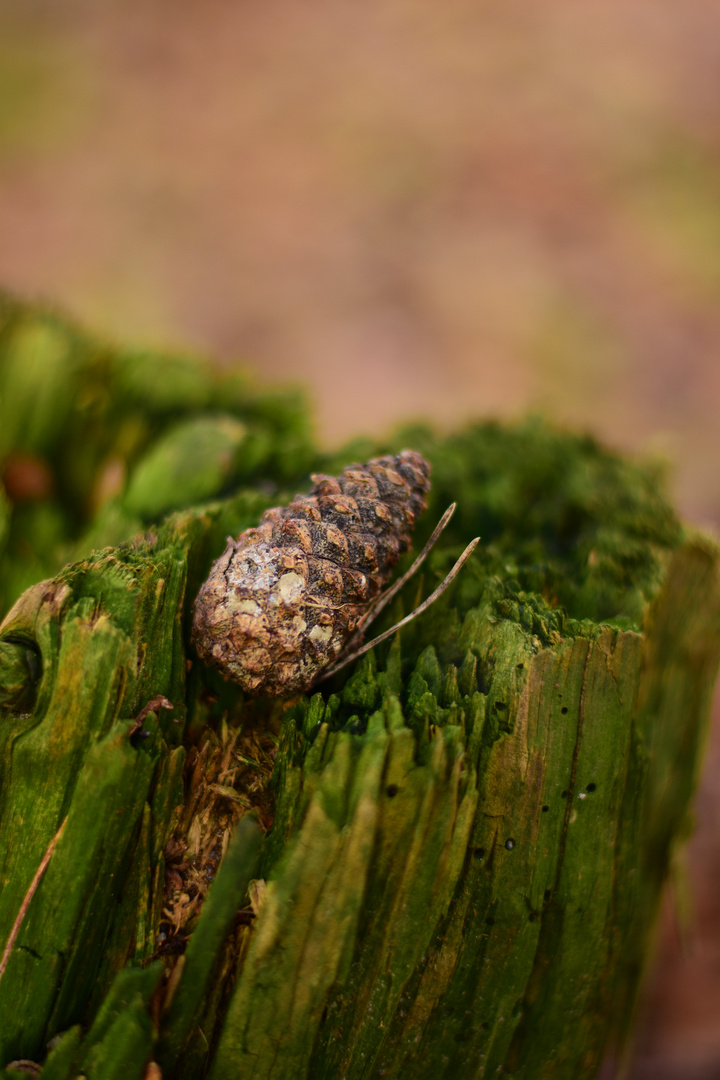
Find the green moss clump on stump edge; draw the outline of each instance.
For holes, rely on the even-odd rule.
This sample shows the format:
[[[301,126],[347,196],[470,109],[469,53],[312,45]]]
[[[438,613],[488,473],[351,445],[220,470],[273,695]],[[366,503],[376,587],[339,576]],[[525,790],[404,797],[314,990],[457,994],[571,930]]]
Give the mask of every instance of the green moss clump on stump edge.
[[[720,651],[720,588],[716,545],[685,532],[659,493],[653,472],[535,421],[512,427],[481,423],[444,440],[423,429],[401,432],[387,444],[357,443],[331,458],[312,447],[304,403],[294,396],[259,392],[237,375],[220,375],[185,357],[136,354],[96,342],[58,316],[5,299],[0,302],[0,608],[9,612],[0,630],[0,950],[0,1068],[19,1078],[21,1058],[43,1064],[42,1080],[174,1078],[293,1078],[591,1077],[626,1045],[638,985],[673,848],[684,838]],[[459,502],[456,515],[418,580],[409,583],[378,629],[388,626],[433,588],[472,535],[483,542],[456,582],[428,614],[315,693],[289,705],[250,701],[199,664],[188,642],[189,612],[197,589],[225,542],[308,482],[308,474],[407,446],[433,463],[432,503],[417,532],[418,548],[449,501]],[[273,776],[247,747],[275,741]],[[33,894],[33,879],[61,825],[63,832]],[[183,852],[211,853],[194,873]]]

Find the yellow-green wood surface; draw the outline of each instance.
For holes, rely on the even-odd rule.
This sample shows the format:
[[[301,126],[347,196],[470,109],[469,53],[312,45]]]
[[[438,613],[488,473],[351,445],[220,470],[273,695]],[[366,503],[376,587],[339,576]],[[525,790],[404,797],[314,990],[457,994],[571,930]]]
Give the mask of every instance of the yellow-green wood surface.
[[[423,427],[398,433],[382,445],[359,442],[331,456],[313,448],[305,404],[290,394],[259,391],[238,375],[220,375],[192,358],[133,353],[97,342],[60,317],[4,298],[0,302],[0,697],[0,1017],[0,1070],[17,1077],[20,1058],[43,1064],[43,1080],[142,1080],[153,1061],[167,1080],[374,1080],[378,1078],[594,1078],[606,1055],[622,1055],[672,851],[685,838],[720,651],[720,579],[716,544],[685,531],[667,504],[655,471],[535,420],[511,427],[482,422],[442,439]],[[384,630],[432,590],[471,537],[483,543],[440,602],[395,638],[298,700],[252,702],[200,664],[188,640],[192,600],[224,542],[309,485],[309,471],[335,472],[351,462],[406,447],[421,451],[434,467],[431,505],[418,530],[418,548],[451,500],[459,509],[425,567],[377,623]],[[264,727],[278,743],[271,785],[236,826],[180,961],[160,948],[167,847],[189,807],[194,763],[206,736]],[[250,914],[250,879],[265,880],[264,902]],[[38,866],[65,825],[31,897]]]

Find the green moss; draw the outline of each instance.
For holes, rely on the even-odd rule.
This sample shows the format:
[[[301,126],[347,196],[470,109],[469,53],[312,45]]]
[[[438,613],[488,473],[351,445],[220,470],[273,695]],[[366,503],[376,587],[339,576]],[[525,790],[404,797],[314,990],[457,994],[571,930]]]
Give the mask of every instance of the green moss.
[[[56,575],[24,595],[4,628],[0,656],[3,820],[10,839],[3,852],[0,921],[7,935],[39,862],[65,816],[68,826],[25,917],[0,988],[4,997],[3,1058],[43,1055],[46,1039],[65,1031],[46,1062],[48,1076],[141,1077],[148,1057],[159,1054],[167,1080],[238,1074],[280,1078],[478,1077],[504,1072],[532,1080],[596,1075],[606,1047],[622,1047],[672,847],[684,831],[720,648],[718,553],[712,544],[685,536],[652,469],[605,451],[590,438],[558,431],[538,420],[510,426],[482,422],[444,439],[424,428],[402,431],[385,445],[356,444],[331,457],[311,447],[306,410],[291,394],[258,394],[240,377],[225,377],[185,358],[135,356],[101,347],[63,321],[0,299],[0,376],[6,363],[4,410],[32,410],[17,341],[45,356],[59,411],[52,422],[14,435],[5,453],[34,452],[51,469],[56,490],[46,498],[10,505],[0,580],[6,602],[23,581]],[[425,564],[371,629],[380,632],[413,609],[437,585],[473,535],[483,538],[474,555],[433,608],[388,641],[291,704],[249,699],[199,662],[188,639],[192,602],[228,535],[237,535],[307,481],[310,467],[334,473],[352,460],[405,446],[424,452],[434,467],[430,506],[414,538],[419,548],[450,501],[458,511]],[[258,871],[268,881],[264,904],[241,948],[233,917],[255,858],[258,835],[237,835],[193,932],[175,1003],[164,1016],[149,1000],[158,979],[150,960],[163,901],[163,850],[197,766],[204,734],[238,728],[277,734],[277,759],[268,789],[255,789],[264,828]],[[92,500],[112,456],[123,462],[124,482],[101,504]],[[67,385],[57,374],[51,339],[70,343]],[[144,714],[141,740],[134,720],[160,694],[173,705]]]
[[[266,490],[277,490],[279,484],[301,485],[314,463],[307,408],[301,395],[287,391],[260,392],[247,377],[223,372],[190,356],[127,351],[96,340],[59,314],[26,305],[2,293],[0,305],[0,476],[10,460],[29,454],[49,478],[48,492],[26,504],[19,493],[14,506],[0,495],[0,544],[5,541],[5,558],[0,569],[0,614],[34,581],[53,575],[68,561],[86,557],[94,547],[116,545],[174,511],[228,494],[240,483],[261,483]]]

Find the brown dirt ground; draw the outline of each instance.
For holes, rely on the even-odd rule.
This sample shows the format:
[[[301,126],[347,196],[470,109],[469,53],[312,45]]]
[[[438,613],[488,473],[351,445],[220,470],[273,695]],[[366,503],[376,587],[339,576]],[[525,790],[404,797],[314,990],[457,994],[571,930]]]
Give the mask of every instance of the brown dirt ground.
[[[319,436],[328,444],[424,415],[449,428],[472,416],[541,410],[563,423],[589,428],[613,445],[671,459],[673,496],[687,519],[720,530],[719,427],[720,371],[720,7],[708,0],[610,0],[588,5],[566,0],[473,3],[469,0],[371,0],[366,4],[288,0],[261,5],[200,0],[5,1],[0,18],[0,282],[24,294],[53,300],[99,331],[127,340],[198,350],[255,368],[265,380],[291,380],[309,386],[316,406]],[[695,907],[684,950],[668,903],[630,1076],[636,1080],[708,1080],[720,1071],[720,705],[697,805],[698,830],[686,854]]]

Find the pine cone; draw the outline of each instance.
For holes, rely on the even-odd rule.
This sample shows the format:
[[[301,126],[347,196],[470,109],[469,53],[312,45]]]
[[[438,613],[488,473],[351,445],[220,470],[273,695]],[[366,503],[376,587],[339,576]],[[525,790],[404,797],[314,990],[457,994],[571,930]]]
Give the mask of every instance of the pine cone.
[[[430,487],[428,463],[416,452],[406,450],[397,455],[374,459],[364,465],[349,465],[337,478],[316,474],[309,495],[299,495],[287,506],[266,511],[258,527],[246,530],[237,540],[229,539],[224,554],[215,562],[196,599],[192,638],[201,658],[251,693],[284,697],[306,690],[323,669],[337,660],[368,607],[389,580],[393,566],[408,546],[417,517],[426,507],[425,496]]]

